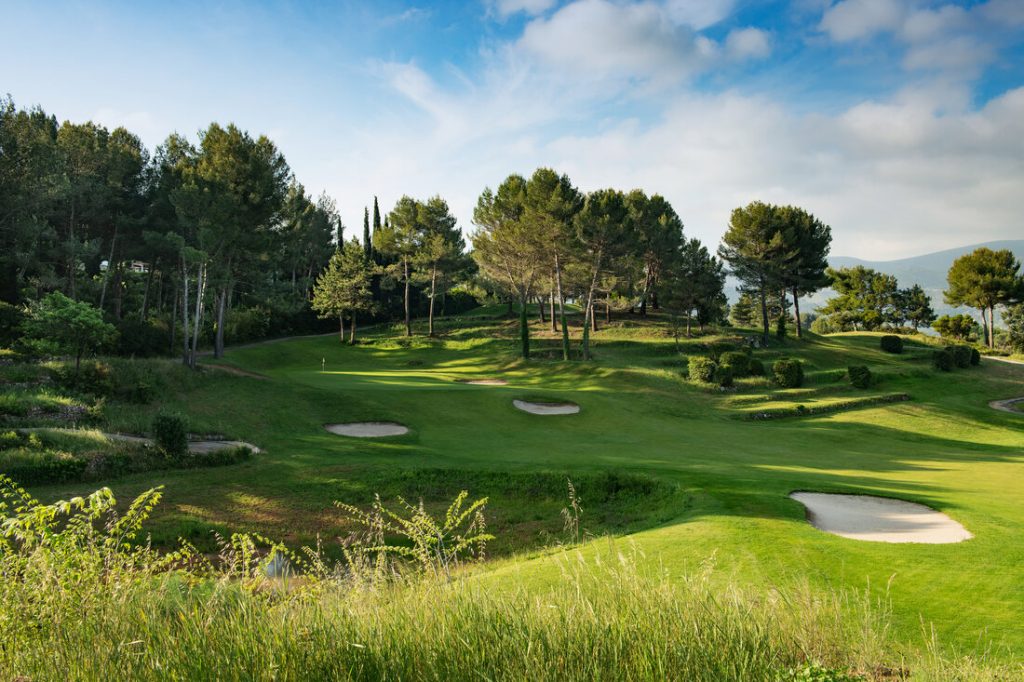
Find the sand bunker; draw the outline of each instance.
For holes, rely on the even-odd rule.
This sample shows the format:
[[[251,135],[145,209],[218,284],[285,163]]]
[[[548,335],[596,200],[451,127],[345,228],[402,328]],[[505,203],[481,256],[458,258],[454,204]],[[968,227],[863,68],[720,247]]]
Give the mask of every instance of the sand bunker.
[[[818,529],[847,538],[874,542],[940,544],[960,542],[974,537],[963,526],[945,514],[923,505],[895,499],[861,495],[830,494],[803,492],[794,492],[789,496],[806,506],[808,521]]]
[[[407,434],[409,429],[403,425],[391,422],[358,422],[354,423],[334,424],[326,424],[324,428],[333,434],[352,437],[369,438],[395,436]]]
[[[475,380],[461,379],[457,382],[473,385],[479,385],[502,386],[509,384],[507,380],[496,378],[473,379]]]
[[[993,401],[989,402],[989,406],[997,410],[1016,414],[1020,414],[1024,408],[1024,397],[1018,397],[1009,399]]]
[[[567,403],[532,402],[520,400],[514,400],[513,405],[520,410],[537,415],[565,415],[580,413],[580,406],[573,403]]]

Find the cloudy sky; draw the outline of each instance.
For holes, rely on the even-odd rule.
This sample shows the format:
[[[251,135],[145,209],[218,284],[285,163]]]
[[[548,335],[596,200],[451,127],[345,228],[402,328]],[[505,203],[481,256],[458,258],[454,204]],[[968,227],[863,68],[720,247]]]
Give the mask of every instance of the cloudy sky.
[[[20,2],[0,0],[5,45],[0,60],[0,87],[23,106],[38,104],[59,118],[126,125],[153,149],[173,130],[192,136],[214,119],[268,135],[282,148],[299,180],[314,194],[325,191],[337,200],[350,234],[360,231],[363,207],[377,194],[385,210],[401,195],[446,197],[467,231],[479,191],[513,172],[527,174],[542,164],[566,173],[583,189],[638,187],[665,195],[682,215],[688,234],[716,244],[733,208],[755,199],[803,205],[833,226],[835,254],[877,259],[894,258],[994,239],[1024,237],[1024,0],[955,2],[920,0],[643,0],[485,0],[410,4],[402,2]]]

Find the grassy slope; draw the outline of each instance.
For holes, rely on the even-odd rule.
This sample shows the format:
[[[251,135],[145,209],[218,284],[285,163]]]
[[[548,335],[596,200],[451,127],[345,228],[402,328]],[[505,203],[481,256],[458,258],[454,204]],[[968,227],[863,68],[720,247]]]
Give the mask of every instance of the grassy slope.
[[[616,327],[596,334],[597,363],[516,362],[512,324],[480,318],[451,326],[442,342],[417,338],[408,344],[379,335],[352,349],[328,337],[254,347],[229,353],[227,361],[270,377],[265,381],[223,374],[184,396],[169,396],[165,404],[194,414],[198,428],[250,439],[269,451],[254,463],[216,470],[168,472],[125,478],[113,487],[123,496],[157,483],[167,484],[165,511],[154,526],[159,540],[181,535],[204,536],[208,528],[253,528],[300,543],[341,532],[341,517],[329,506],[333,499],[362,502],[375,490],[441,499],[463,484],[475,495],[491,495],[492,529],[506,536],[505,549],[535,541],[540,531],[558,532],[557,511],[564,503],[551,482],[611,470],[647,473],[678,487],[679,492],[630,505],[588,505],[586,486],[582,491],[584,509],[599,507],[605,517],[583,516],[583,526],[624,531],[647,558],[677,574],[713,556],[720,575],[762,584],[808,580],[813,584],[891,590],[899,636],[920,639],[920,618],[935,625],[941,641],[970,650],[983,635],[1024,650],[1024,626],[1017,617],[1024,580],[1024,513],[1020,506],[1024,433],[1019,416],[989,410],[987,400],[1024,394],[1024,368],[986,361],[981,368],[944,375],[933,373],[922,350],[898,357],[882,354],[871,335],[842,335],[789,344],[785,351],[808,362],[810,383],[804,390],[772,391],[763,380],[745,380],[735,394],[697,388],[679,378],[680,361],[666,327]],[[851,541],[819,532],[804,522],[804,509],[786,495],[796,489],[873,493],[923,502],[951,514],[977,536],[959,545],[892,545]],[[743,411],[895,392],[910,392],[914,401],[823,416],[751,423],[736,417]],[[338,438],[323,431],[322,423],[366,419],[399,420],[413,429],[408,436],[376,442]],[[580,415],[564,418],[531,416],[510,407],[513,397],[570,398],[584,407]],[[544,558],[519,558],[497,564],[498,575],[517,574],[523,581],[544,582],[553,572]],[[884,378],[878,387],[858,392],[833,379],[852,363],[867,363]],[[143,428],[153,407],[113,413],[111,426],[129,431]],[[462,385],[455,378],[499,374],[511,381],[507,387]],[[38,490],[46,499],[80,492],[86,485]],[[423,469],[450,469],[455,473],[414,473]],[[553,338],[540,340],[541,348],[555,346]],[[537,471],[555,472],[537,483]]]

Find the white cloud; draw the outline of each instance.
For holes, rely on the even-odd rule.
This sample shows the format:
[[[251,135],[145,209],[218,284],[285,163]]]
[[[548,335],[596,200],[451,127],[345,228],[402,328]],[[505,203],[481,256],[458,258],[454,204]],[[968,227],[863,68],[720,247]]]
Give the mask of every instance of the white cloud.
[[[829,34],[833,40],[844,42],[867,38],[884,31],[894,31],[901,26],[908,10],[907,3],[901,0],[843,0],[825,11],[820,24],[821,29]]]
[[[740,60],[747,59],[758,59],[768,57],[771,52],[771,45],[768,33],[758,28],[749,27],[730,31],[725,40],[725,48],[728,55],[734,59]]]

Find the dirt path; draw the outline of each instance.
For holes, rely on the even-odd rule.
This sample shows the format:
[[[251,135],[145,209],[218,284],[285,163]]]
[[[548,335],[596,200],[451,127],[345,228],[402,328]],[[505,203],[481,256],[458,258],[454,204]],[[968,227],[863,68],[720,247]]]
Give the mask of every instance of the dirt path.
[[[188,441],[188,451],[194,454],[205,454],[228,448],[246,447],[259,454],[262,450],[256,445],[243,441],[210,439]],[[149,446],[154,445],[154,441],[150,438],[125,434],[100,432],[109,440]],[[46,431],[56,431],[70,433],[75,433],[76,429],[45,427],[15,429],[20,432],[27,433]]]
[[[989,401],[989,406],[994,409],[1018,415],[1022,414],[1021,410],[1014,407],[1015,404],[1020,403],[1024,403],[1024,397],[1018,397],[1009,399]]]

